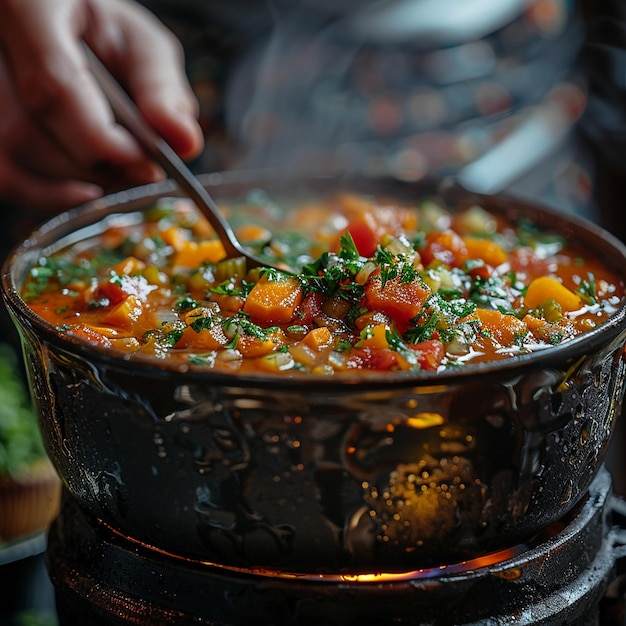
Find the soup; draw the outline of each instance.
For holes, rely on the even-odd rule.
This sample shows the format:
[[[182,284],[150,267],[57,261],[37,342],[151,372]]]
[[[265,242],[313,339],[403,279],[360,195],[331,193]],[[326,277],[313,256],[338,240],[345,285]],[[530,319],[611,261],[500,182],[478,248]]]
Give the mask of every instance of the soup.
[[[571,340],[605,322],[618,308],[625,294],[621,280],[597,259],[560,234],[539,229],[527,220],[512,222],[475,204],[458,210],[435,199],[408,202],[347,192],[289,205],[255,191],[222,207],[241,241],[272,265],[297,264],[302,268],[296,275],[269,267],[247,270],[244,259],[226,259],[223,248],[206,220],[187,199],[162,198],[149,210],[115,219],[96,237],[86,238],[38,261],[23,284],[22,297],[36,313],[62,332],[120,352],[130,359],[137,355],[188,367],[289,375],[299,373],[327,376],[364,371],[441,371],[537,351]]]

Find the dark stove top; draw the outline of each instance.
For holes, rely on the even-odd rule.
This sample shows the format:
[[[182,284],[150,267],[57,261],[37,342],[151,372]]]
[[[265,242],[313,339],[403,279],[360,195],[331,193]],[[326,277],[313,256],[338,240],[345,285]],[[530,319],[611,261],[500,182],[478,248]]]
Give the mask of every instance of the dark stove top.
[[[88,517],[68,498],[51,532],[47,557],[57,592],[60,625],[125,626],[130,624],[235,626],[254,623],[266,626],[352,626],[375,623],[380,626],[403,624],[461,625],[478,624],[560,624],[616,626],[624,625],[622,576],[626,573],[626,504],[612,494],[610,473],[602,469],[584,502],[568,517],[528,544],[462,564],[385,576],[323,576],[291,577],[237,572],[160,553],[120,537]]]

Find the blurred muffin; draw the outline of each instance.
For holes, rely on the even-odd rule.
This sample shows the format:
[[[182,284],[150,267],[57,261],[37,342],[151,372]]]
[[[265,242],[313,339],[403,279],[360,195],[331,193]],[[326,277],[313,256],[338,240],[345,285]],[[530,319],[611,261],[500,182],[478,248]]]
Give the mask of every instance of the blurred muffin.
[[[58,511],[60,496],[60,480],[46,455],[38,428],[37,421],[20,375],[19,365],[15,354],[9,346],[0,343],[0,543],[15,541],[46,530]]]

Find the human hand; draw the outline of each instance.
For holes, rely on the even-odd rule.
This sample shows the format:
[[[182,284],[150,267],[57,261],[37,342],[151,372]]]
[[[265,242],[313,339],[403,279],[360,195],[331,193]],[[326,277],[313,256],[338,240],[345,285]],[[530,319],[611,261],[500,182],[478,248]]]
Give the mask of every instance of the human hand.
[[[131,0],[0,0],[0,199],[31,207],[56,210],[90,200],[116,188],[155,181],[163,176],[161,170],[149,160],[138,144],[125,129],[116,124],[109,106],[89,71],[82,42],[86,42],[128,90],[145,117],[185,160],[197,155],[202,147],[202,134],[196,120],[197,104],[185,77],[181,45],[153,14]]]

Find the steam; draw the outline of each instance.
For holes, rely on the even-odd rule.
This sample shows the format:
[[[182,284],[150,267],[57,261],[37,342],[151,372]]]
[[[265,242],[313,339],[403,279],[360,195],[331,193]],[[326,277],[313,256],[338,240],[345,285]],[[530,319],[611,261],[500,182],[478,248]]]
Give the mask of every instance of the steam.
[[[510,187],[527,188],[526,178],[541,159],[549,159],[567,147],[572,126],[584,108],[584,86],[572,72],[583,35],[575,21],[569,22],[565,3],[555,0],[550,20],[533,8],[539,3],[528,0],[382,0],[358,3],[358,10],[341,3],[303,1],[272,6],[274,23],[268,36],[258,42],[238,66],[226,98],[228,132],[240,141],[240,168],[275,167],[383,174],[406,180],[453,174],[474,190],[494,193]]]
[[[359,139],[358,127],[362,112],[350,106],[350,96],[345,93],[344,87],[360,45],[343,46],[335,42],[336,35],[341,31],[342,21],[328,23],[326,14],[294,11],[289,15],[282,15],[275,25],[270,37],[250,53],[239,68],[231,87],[227,102],[228,124],[233,134],[241,139],[246,156],[244,167],[258,167],[287,164],[307,166],[319,158],[325,158],[327,149],[334,149],[349,141]]]

